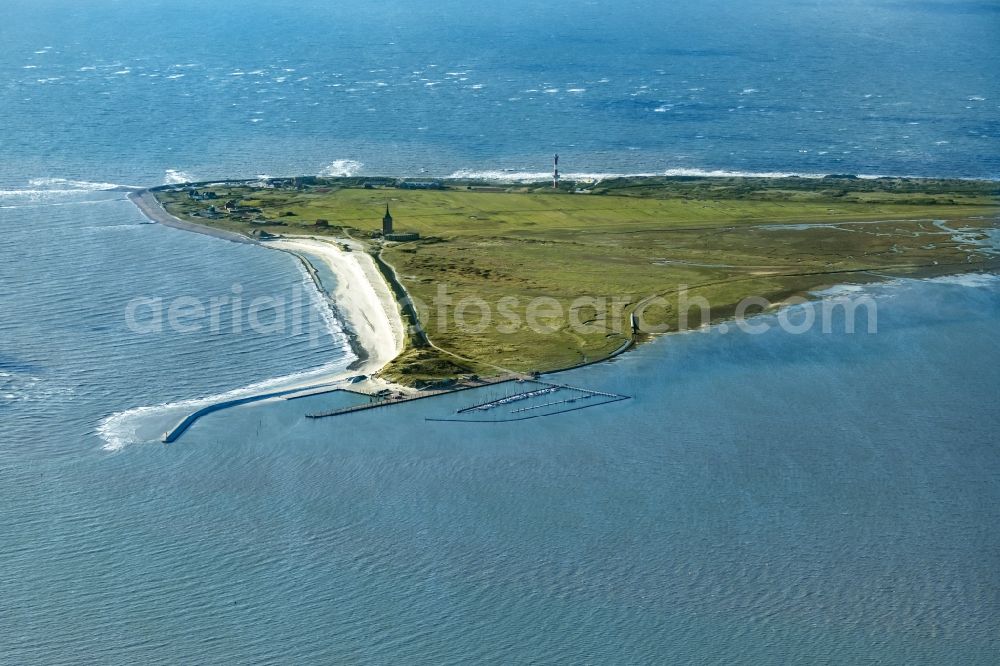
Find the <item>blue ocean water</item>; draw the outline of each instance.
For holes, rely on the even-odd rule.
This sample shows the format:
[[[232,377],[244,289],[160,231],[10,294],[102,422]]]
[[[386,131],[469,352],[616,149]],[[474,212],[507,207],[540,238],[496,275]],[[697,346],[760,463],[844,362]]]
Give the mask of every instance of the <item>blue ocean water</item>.
[[[294,257],[147,224],[118,187],[196,178],[313,173],[535,173],[558,151],[570,173],[843,172],[999,177],[1000,9],[994,2],[519,2],[484,8],[451,1],[338,5],[315,2],[192,3],[13,0],[0,9],[0,557],[0,663],[529,663],[996,663],[1000,584],[997,326],[1000,322],[1000,283],[990,275],[870,287],[878,307],[878,334],[705,333],[665,338],[615,361],[567,374],[566,381],[635,396],[625,403],[508,425],[427,423],[474,399],[467,394],[320,422],[302,416],[341,400],[330,396],[236,408],[206,417],[172,447],[156,443],[162,425],[208,397],[315,376],[350,364],[353,356]],[[283,298],[304,323],[261,335],[236,324],[234,307],[222,306],[216,330],[135,332],[127,323],[130,302],[182,298]]]
[[[397,174],[495,171],[545,172],[555,151],[562,155],[566,172],[633,173],[687,170],[999,177],[1000,15],[996,1],[910,0],[652,2],[648,0],[470,3],[447,0],[419,3],[385,0],[359,5],[311,0],[237,3],[10,0],[0,23],[0,113],[4,129],[0,185],[22,186],[27,178],[56,177],[143,184],[187,176],[202,178],[354,171]]]

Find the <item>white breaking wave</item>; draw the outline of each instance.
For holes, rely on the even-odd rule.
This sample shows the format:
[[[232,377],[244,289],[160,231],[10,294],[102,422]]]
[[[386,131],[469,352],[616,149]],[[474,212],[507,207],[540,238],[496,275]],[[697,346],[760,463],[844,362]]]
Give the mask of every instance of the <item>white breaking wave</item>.
[[[798,178],[821,179],[831,174],[787,171],[766,171],[762,172],[718,169],[686,168],[672,168],[657,172],[610,173],[596,172],[560,173],[561,180],[597,180],[619,178],[664,176],[669,177],[733,177],[756,178],[785,178],[794,177]],[[482,180],[506,182],[535,182],[551,180],[552,171],[511,171],[492,169],[477,170],[473,169],[459,169],[446,178]],[[880,174],[853,174],[859,179],[873,179],[888,177]],[[901,177],[918,177],[916,176],[897,176]]]
[[[995,286],[1000,280],[1000,275],[991,273],[970,273],[966,274],[950,275],[930,279],[929,281],[938,283],[955,285],[974,288],[978,288]]]
[[[32,201],[58,196],[73,196],[93,192],[117,190],[118,191],[143,189],[138,186],[132,186],[113,183],[84,181],[59,178],[36,178],[28,181],[28,188],[24,188],[0,190],[0,200],[11,198],[27,198]]]
[[[318,367],[264,380],[222,393],[180,401],[137,407],[114,413],[102,420],[97,427],[97,433],[104,441],[103,449],[110,452],[118,451],[131,444],[159,442],[163,432],[172,427],[182,418],[194,411],[211,404],[306,386],[312,383],[321,383],[330,376],[344,371],[347,366],[357,358],[349,346],[341,323],[336,317],[325,297],[303,266],[299,263],[300,274],[312,307],[317,309],[333,340],[343,340],[344,357]],[[162,416],[155,425],[149,424],[149,417]],[[176,416],[176,421],[168,420],[171,415]],[[139,432],[144,424],[146,432]]]
[[[711,177],[783,178],[788,177],[811,178],[822,178],[828,174],[814,173],[784,172],[760,172],[716,169],[718,170],[713,170],[694,168],[676,168],[667,170],[661,175],[670,176]]]
[[[824,299],[840,299],[852,296],[856,296],[871,290],[868,286],[864,285],[846,284],[839,284],[825,289],[810,291],[809,293],[814,296]]]
[[[135,186],[104,182],[97,182],[76,180],[60,178],[39,178],[29,180],[28,185],[34,188],[61,190],[86,191],[97,191],[131,189],[143,189],[139,186]]]
[[[179,184],[190,182],[194,182],[196,179],[190,174],[181,170],[171,169],[165,170],[164,183],[168,185]]]
[[[70,192],[103,192],[109,190],[141,190],[140,185],[124,185],[117,183],[94,182],[87,180],[73,180],[66,178],[33,178],[28,181],[28,185],[43,191]]]
[[[538,172],[491,170],[482,170],[462,169],[452,173],[446,178],[508,182],[530,182],[549,181],[552,177],[552,172]],[[650,173],[620,174],[616,173],[561,173],[559,177],[563,180],[595,180],[624,177],[655,176],[660,174]]]
[[[861,296],[885,296],[891,294],[890,289],[894,287],[924,283],[930,283],[952,285],[973,288],[985,288],[1000,285],[1000,274],[992,273],[968,273],[926,278],[894,277],[885,281],[865,284],[839,284],[825,289],[810,291],[811,295],[823,299],[834,299],[855,298]]]
[[[159,442],[162,435],[188,414],[208,405],[296,387],[308,383],[310,379],[317,381],[345,367],[351,361],[337,360],[316,368],[269,379],[219,394],[169,403],[137,407],[112,414],[101,421],[97,428],[97,433],[104,441],[103,450],[113,452],[134,444]],[[162,416],[162,422],[154,426],[149,424],[148,418]],[[146,433],[139,431],[147,424]],[[167,420],[172,413],[175,420]]]
[[[319,175],[329,177],[349,177],[355,175],[363,167],[363,163],[353,160],[335,160],[320,171]]]

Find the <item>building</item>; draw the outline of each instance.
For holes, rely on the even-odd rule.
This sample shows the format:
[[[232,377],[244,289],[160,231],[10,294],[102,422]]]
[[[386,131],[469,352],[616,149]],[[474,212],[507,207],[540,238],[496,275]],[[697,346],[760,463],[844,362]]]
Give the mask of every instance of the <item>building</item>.
[[[389,206],[387,202],[386,207],[386,211],[382,223],[382,232],[383,236],[390,236],[393,232],[393,219],[390,213]]]
[[[217,194],[213,191],[208,191],[200,192],[196,189],[189,189],[188,194],[189,198],[196,201],[212,200],[217,199]]]
[[[382,236],[385,240],[398,242],[413,241],[420,239],[419,233],[415,232],[396,232],[391,234]]]
[[[443,183],[436,181],[398,181],[396,186],[400,189],[419,190],[441,190],[445,189]]]
[[[226,212],[235,215],[257,214],[262,213],[262,209],[256,207],[242,206],[239,200],[233,199],[232,200],[226,201],[223,207]]]
[[[419,239],[419,234],[415,232],[394,232],[393,227],[393,220],[387,203],[385,216],[383,218],[382,233],[381,235],[384,240],[401,242],[402,241],[413,241]],[[373,237],[377,236],[379,232],[373,232]]]

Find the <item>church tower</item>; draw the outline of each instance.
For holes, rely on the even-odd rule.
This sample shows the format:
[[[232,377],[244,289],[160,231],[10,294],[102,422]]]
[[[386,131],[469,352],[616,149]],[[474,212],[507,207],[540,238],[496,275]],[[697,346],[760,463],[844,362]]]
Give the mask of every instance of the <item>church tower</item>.
[[[386,205],[386,211],[382,223],[382,230],[383,236],[387,236],[393,233],[393,219],[390,213],[388,202]]]

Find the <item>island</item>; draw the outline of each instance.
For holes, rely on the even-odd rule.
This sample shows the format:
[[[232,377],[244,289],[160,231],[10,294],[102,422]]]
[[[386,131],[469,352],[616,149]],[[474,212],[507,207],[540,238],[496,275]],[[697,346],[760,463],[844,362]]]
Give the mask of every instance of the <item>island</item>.
[[[583,182],[497,182],[451,179],[297,177],[168,185],[131,195],[153,220],[241,242],[249,242],[328,261],[342,283],[332,300],[352,312],[342,312],[364,363],[359,371],[397,386],[425,390],[470,385],[492,378],[535,375],[605,360],[655,336],[694,325],[711,325],[730,319],[747,296],[760,297],[774,308],[833,286],[998,269],[1000,186],[994,181],[899,178],[861,178],[846,174],[820,178],[626,177]],[[692,303],[708,303],[703,319],[689,310]]]

